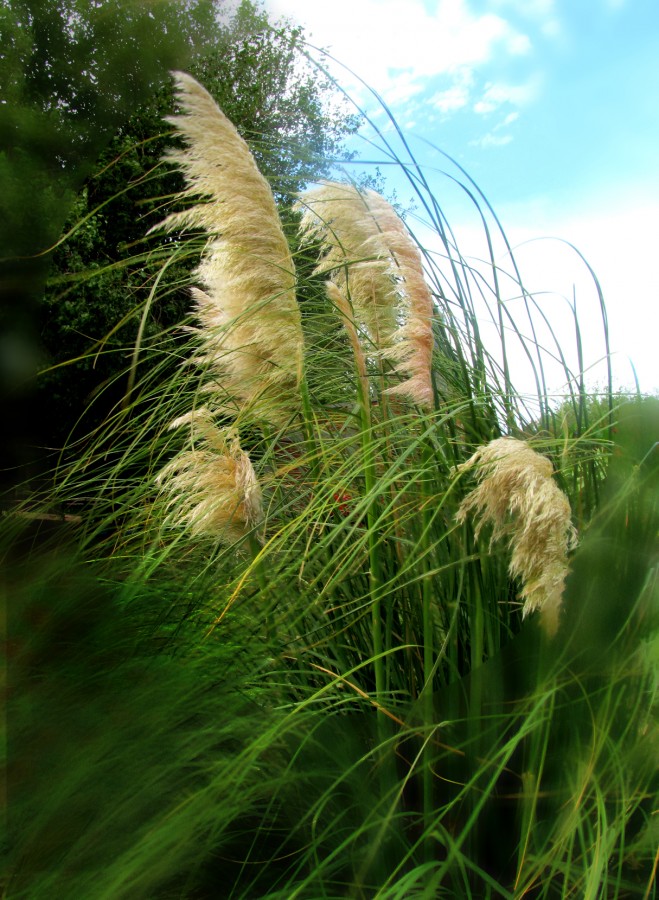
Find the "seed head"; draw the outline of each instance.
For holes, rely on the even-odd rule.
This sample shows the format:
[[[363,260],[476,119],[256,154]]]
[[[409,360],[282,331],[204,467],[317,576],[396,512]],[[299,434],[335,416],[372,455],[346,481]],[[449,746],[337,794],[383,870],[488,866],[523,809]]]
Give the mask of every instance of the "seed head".
[[[462,472],[475,466],[479,484],[463,501],[457,514],[458,521],[462,522],[472,513],[476,519],[475,534],[477,538],[485,524],[493,525],[490,546],[497,540],[506,539],[511,551],[510,574],[522,580],[521,595],[524,599],[523,617],[538,608],[545,631],[552,636],[557,631],[565,578],[568,572],[567,553],[576,543],[576,532],[571,522],[571,511],[568,499],[552,479],[553,470],[551,461],[530,448],[525,442],[511,438],[500,438],[478,449],[472,457],[458,468]]]
[[[351,184],[324,182],[318,187],[302,195],[297,207],[302,211],[301,232],[309,239],[321,240],[323,253],[315,272],[325,273],[350,300],[357,321],[367,333],[374,349],[384,357],[392,360],[403,381],[388,389],[387,393],[404,395],[421,406],[431,407],[433,403],[431,370],[434,339],[432,331],[433,305],[432,298],[424,277],[420,253],[404,224],[391,205],[373,190],[361,191]]]
[[[230,428],[216,428],[207,409],[200,409],[173,422],[171,427],[189,426],[191,448],[181,452],[161,471],[156,480],[169,499],[167,506],[169,523],[186,528],[193,536],[233,544],[260,527],[263,519],[262,498],[260,486],[248,455],[242,451],[236,431]]]
[[[206,90],[189,75],[175,72],[177,96],[183,114],[168,119],[185,142],[185,149],[170,151],[167,158],[181,169],[187,182],[181,197],[198,201],[192,207],[168,216],[157,228],[167,230],[202,229],[208,233],[208,242],[196,275],[202,287],[193,289],[198,321],[199,350],[196,361],[209,368],[214,378],[219,379],[237,408],[248,407],[255,416],[276,422],[288,417],[296,403],[303,358],[303,342],[300,313],[296,298],[294,265],[270,186],[260,173],[249,148]]]

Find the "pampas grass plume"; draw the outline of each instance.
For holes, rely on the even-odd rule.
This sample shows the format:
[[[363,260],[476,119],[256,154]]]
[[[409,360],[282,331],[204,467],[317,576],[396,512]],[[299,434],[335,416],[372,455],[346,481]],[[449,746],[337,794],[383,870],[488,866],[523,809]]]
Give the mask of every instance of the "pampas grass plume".
[[[169,495],[168,516],[170,524],[186,528],[194,536],[232,544],[242,539],[247,535],[258,530],[263,520],[262,495],[258,480],[249,457],[241,448],[235,428],[216,428],[207,409],[199,409],[174,421],[170,427],[190,426],[192,448],[181,452],[161,470],[156,480],[165,494]]]
[[[477,450],[469,460],[457,468],[463,472],[475,467],[479,484],[462,502],[457,515],[458,521],[463,522],[470,514],[476,518],[475,535],[477,539],[484,525],[490,524],[493,528],[491,542],[506,538],[512,552],[509,570],[511,575],[522,580],[523,617],[536,610],[540,611],[542,625],[550,636],[557,631],[565,578],[568,572],[567,553],[576,544],[576,532],[571,522],[571,509],[567,498],[552,479],[553,469],[550,460],[531,449],[524,441],[506,437],[495,440]]]
[[[391,205],[379,194],[371,190],[361,191],[351,184],[324,182],[318,187],[302,195],[297,207],[302,211],[301,233],[310,239],[320,239],[323,245],[323,255],[315,271],[329,274],[332,280],[350,299],[356,318],[366,329],[373,344],[382,356],[394,361],[396,371],[404,380],[388,389],[387,393],[403,395],[420,406],[430,408],[433,404],[431,369],[434,338],[432,330],[433,306],[432,298],[424,277],[420,254],[404,224]]]
[[[168,119],[185,142],[186,148],[170,152],[167,158],[181,169],[187,182],[181,197],[198,200],[194,206],[168,216],[157,228],[169,231],[202,228],[210,237],[196,274],[204,289],[193,289],[200,326],[197,332],[201,347],[197,361],[210,367],[238,406],[256,407],[258,416],[278,422],[290,412],[286,407],[296,401],[303,360],[303,342],[300,313],[296,298],[294,265],[270,187],[258,169],[249,148],[206,90],[190,75],[174,72],[177,95],[183,114]]]

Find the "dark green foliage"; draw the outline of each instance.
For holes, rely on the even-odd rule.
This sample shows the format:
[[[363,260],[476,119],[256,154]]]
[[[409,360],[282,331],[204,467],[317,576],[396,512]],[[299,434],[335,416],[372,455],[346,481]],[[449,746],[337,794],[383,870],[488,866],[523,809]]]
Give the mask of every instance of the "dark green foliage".
[[[207,0],[187,0],[183,3],[162,2],[148,7],[130,0],[32,0],[2,0],[0,7],[1,44],[0,85],[4,102],[0,108],[0,158],[3,167],[2,218],[4,256],[43,252],[58,235],[68,210],[65,191],[75,190],[111,134],[166,78],[169,67],[186,65],[194,48],[199,53],[213,20],[213,5]]]
[[[188,65],[193,48],[200,53],[213,21],[214,4],[207,0],[165,1],[147,5],[130,0],[1,0],[0,11],[0,199],[0,398],[7,421],[12,421],[11,442],[3,443],[2,473],[26,462],[28,443],[51,443],[47,430],[39,425],[39,410],[33,408],[30,381],[39,366],[40,347],[37,314],[51,257],[48,253],[60,235],[78,189],[91,170],[96,157],[119,125],[165,81],[170,67]],[[61,361],[66,353],[61,336],[56,338],[56,349],[47,347]],[[60,418],[45,396],[40,411],[48,410],[54,422]]]
[[[42,898],[190,896],[202,877],[198,871],[223,849],[228,856],[249,820],[266,807],[286,763],[283,740],[277,734],[278,715],[265,708],[253,681],[260,648],[255,640],[250,651],[213,639],[203,648],[179,627],[178,637],[162,645],[158,638],[167,629],[153,625],[160,619],[164,582],[150,603],[148,589],[132,600],[126,587],[109,579],[60,541],[56,554],[32,551],[26,561],[14,552],[11,586],[14,603],[7,623],[10,639],[7,765],[8,817],[3,869],[5,896]],[[268,734],[259,751],[251,739]]]

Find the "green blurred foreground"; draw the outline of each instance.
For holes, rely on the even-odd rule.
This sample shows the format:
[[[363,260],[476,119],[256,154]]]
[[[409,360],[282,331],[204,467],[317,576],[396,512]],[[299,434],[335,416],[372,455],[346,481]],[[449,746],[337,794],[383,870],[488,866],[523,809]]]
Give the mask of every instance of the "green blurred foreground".
[[[656,536],[659,523],[658,404],[638,402],[621,413],[600,508],[585,532],[568,580],[565,621],[556,639],[548,643],[532,619],[471,673],[452,672],[439,679],[430,723],[419,712],[414,683],[418,623],[411,610],[404,643],[389,650],[387,696],[374,698],[366,647],[359,658],[360,596],[314,610],[301,610],[292,575],[285,594],[267,597],[247,587],[212,632],[203,626],[227,602],[214,565],[202,570],[188,550],[149,560],[95,559],[59,534],[53,548],[27,525],[13,543],[8,622],[8,812],[5,858],[5,896],[13,898],[296,897],[654,897],[657,838],[657,633]],[[432,815],[423,817],[423,766],[431,770]],[[394,597],[398,606],[414,588],[409,575]],[[472,599],[466,588],[461,603],[468,618]],[[437,650],[438,669],[446,664],[444,647]],[[465,582],[476,562],[464,560]]]

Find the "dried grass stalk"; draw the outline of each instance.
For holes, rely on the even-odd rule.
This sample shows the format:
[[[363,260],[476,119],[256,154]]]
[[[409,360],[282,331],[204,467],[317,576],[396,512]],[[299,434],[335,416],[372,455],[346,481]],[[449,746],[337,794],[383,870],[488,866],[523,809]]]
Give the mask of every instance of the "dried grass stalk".
[[[187,425],[190,429],[192,448],[179,453],[160,473],[156,480],[163,492],[169,495],[167,519],[172,524],[186,528],[193,536],[233,544],[254,531],[259,538],[258,530],[263,520],[262,493],[249,456],[241,449],[236,429],[215,427],[208,409],[199,409],[172,422],[172,428]]]
[[[524,599],[523,616],[540,609],[542,625],[550,636],[557,631],[565,578],[568,572],[567,553],[576,543],[576,532],[571,522],[571,509],[567,498],[552,479],[553,469],[550,461],[530,448],[525,442],[511,438],[500,438],[478,449],[468,461],[458,467],[461,472],[476,466],[479,485],[463,500],[457,515],[458,522],[473,514],[477,521],[475,532],[477,538],[485,525],[491,524],[493,528],[490,546],[497,540],[506,538],[512,552],[509,570],[511,575],[522,580],[521,595]]]
[[[270,187],[259,171],[248,146],[205,89],[186,73],[174,73],[178,100],[184,114],[168,118],[185,141],[185,149],[172,151],[167,158],[182,169],[187,183],[181,197],[205,200],[166,218],[157,228],[169,231],[202,228],[210,237],[196,274],[203,288],[193,290],[200,327],[197,331],[201,349],[196,360],[221,376],[224,387],[238,407],[247,406],[266,419],[278,421],[290,414],[290,405],[296,405],[303,361],[303,341],[300,312],[296,298],[294,265]]]
[[[302,211],[301,232],[309,239],[322,241],[322,256],[315,271],[328,274],[340,290],[349,297],[357,320],[366,331],[373,345],[383,357],[391,359],[403,381],[388,389],[387,393],[400,394],[428,409],[434,404],[431,374],[433,343],[432,321],[434,308],[431,294],[424,277],[421,257],[404,224],[390,204],[373,190],[360,191],[352,185],[325,181],[318,187],[302,195],[297,207]]]

